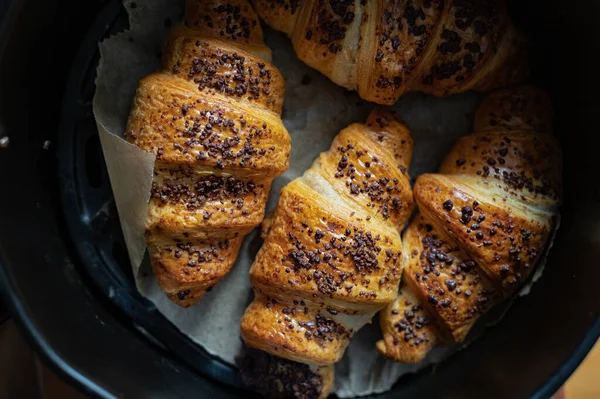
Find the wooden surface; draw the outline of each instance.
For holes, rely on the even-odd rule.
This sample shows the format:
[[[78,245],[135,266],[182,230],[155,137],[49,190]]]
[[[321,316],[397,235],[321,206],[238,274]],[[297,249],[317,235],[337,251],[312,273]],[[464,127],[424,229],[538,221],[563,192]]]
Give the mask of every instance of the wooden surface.
[[[0,324],[0,398],[16,399],[23,398],[39,398],[39,392],[37,384],[37,375],[35,367],[35,359],[26,342],[11,320]]]
[[[586,358],[582,364],[571,377],[564,386],[565,396],[568,399],[600,399],[600,341],[598,341],[594,348]]]

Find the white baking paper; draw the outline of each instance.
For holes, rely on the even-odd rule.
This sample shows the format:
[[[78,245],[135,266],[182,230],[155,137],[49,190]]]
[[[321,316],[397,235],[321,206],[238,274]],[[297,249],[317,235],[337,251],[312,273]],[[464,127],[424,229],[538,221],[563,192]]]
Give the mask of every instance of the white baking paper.
[[[98,69],[97,88],[94,100],[94,111],[114,194],[138,289],[146,297],[156,304],[157,308],[184,333],[212,354],[231,364],[240,351],[239,321],[252,295],[247,273],[261,242],[256,231],[246,237],[233,270],[198,304],[188,309],[182,309],[167,299],[156,282],[147,258],[143,263],[145,246],[143,233],[155,157],[124,141],[122,137],[138,80],[158,68],[163,40],[171,24],[182,19],[184,0],[136,0],[134,8],[129,0],[124,3],[130,17],[131,29],[100,42],[101,61]],[[277,32],[265,29],[266,44],[273,50],[273,61],[286,79],[286,92],[282,120],[293,138],[290,169],[274,181],[267,212],[274,210],[281,188],[309,168],[319,153],[328,149],[333,138],[340,130],[351,123],[365,120],[373,105],[363,101],[355,94],[335,85],[297,59],[288,38]],[[473,112],[482,97],[471,92],[442,99],[413,92],[403,97],[392,109],[398,112],[411,130],[415,143],[411,176],[434,171],[455,140],[470,131]],[[342,398],[385,392],[403,374],[415,371],[443,358],[458,348],[452,347],[433,350],[425,361],[417,365],[400,365],[384,359],[375,348],[375,343],[381,336],[376,317],[373,323],[364,327],[353,339],[344,358],[336,367],[336,394]]]

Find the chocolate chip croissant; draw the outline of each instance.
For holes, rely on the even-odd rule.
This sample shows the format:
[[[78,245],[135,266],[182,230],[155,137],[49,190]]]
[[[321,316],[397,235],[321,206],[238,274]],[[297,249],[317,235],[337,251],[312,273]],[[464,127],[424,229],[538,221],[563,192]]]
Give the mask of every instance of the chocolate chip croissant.
[[[379,315],[384,339],[376,344],[382,354],[397,361],[408,363],[419,362],[435,345],[463,341],[476,320],[492,306],[511,296],[532,273],[544,252],[555,226],[561,195],[561,151],[551,132],[551,104],[545,93],[532,87],[520,87],[496,92],[483,101],[476,114],[473,133],[460,139],[443,161],[439,173],[420,175],[413,189],[419,212],[403,235],[404,272],[399,297]]]
[[[146,240],[154,273],[161,288],[173,302],[185,308],[196,303],[232,268],[244,236],[262,221],[272,180],[289,168],[290,138],[280,118],[284,91],[284,78],[270,62],[270,51],[263,43],[261,28],[255,13],[246,0],[213,1],[187,0],[184,22],[172,30],[164,48],[162,70],[140,80],[133,102],[125,136],[128,141],[157,156],[146,224]]]
[[[301,375],[316,396],[326,397],[333,385],[333,364],[340,360],[353,334],[396,297],[401,273],[401,243],[399,233],[413,210],[414,203],[408,175],[413,143],[408,130],[393,113],[382,110],[373,110],[365,124],[352,124],[337,135],[328,151],[321,154],[309,170],[283,188],[274,215],[263,223],[267,232],[265,241],[249,271],[255,296],[241,320],[241,335],[246,346],[274,355],[268,361],[248,360],[255,366],[241,368],[270,370],[267,376],[245,375],[246,381],[264,394],[275,396],[293,393],[293,385],[286,384],[289,375]]]
[[[337,84],[356,91],[364,99],[381,104],[393,104],[402,94],[412,91],[421,91],[440,96],[471,90],[487,91],[519,82],[528,74],[528,43],[516,30],[509,20],[504,0],[252,0],[261,18],[273,28],[284,32],[291,37],[294,48],[299,58],[328,77]]]

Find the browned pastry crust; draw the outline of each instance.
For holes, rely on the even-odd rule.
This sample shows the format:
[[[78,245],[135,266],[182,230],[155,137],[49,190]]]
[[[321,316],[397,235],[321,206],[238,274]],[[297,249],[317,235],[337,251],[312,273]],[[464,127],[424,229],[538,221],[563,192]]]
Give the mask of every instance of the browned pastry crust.
[[[401,271],[401,243],[399,234],[414,207],[408,172],[413,144],[408,130],[393,113],[374,109],[365,124],[354,124],[341,131],[334,140],[328,152],[323,153],[306,173],[283,188],[273,218],[265,221],[266,239],[250,271],[255,297],[241,320],[241,335],[246,345],[327,373],[333,373],[332,364],[340,360],[353,334],[377,312],[396,298]],[[323,397],[328,395],[330,388],[323,387],[319,395]]]
[[[357,90],[361,98],[381,104],[393,104],[404,92],[421,91],[443,96],[472,89],[487,91],[521,82],[529,72],[527,58],[529,44],[515,29],[509,20],[504,0],[293,0],[252,0],[261,18],[272,27],[289,35],[299,58],[328,77],[334,82],[351,90]]]
[[[279,399],[287,398],[310,399],[325,398],[333,388],[334,378],[334,371],[333,366],[310,366],[306,364],[296,362],[272,355],[264,351],[248,348],[245,354],[241,357],[239,362],[242,378],[246,386],[268,398]]]
[[[272,180],[288,168],[290,149],[290,138],[280,118],[284,91],[284,81],[278,70],[269,62],[270,50],[263,45],[261,28],[255,13],[246,0],[217,1],[187,0],[184,22],[173,29],[165,44],[162,70],[141,79],[134,99],[125,135],[128,141],[149,152],[157,154],[146,226],[146,239],[154,273],[161,288],[173,302],[185,307],[195,304],[230,270],[237,256],[243,237],[262,221]]]
[[[530,275],[544,252],[554,228],[561,196],[561,152],[557,142],[549,133],[551,124],[551,106],[548,96],[538,89],[527,86],[494,92],[480,105],[475,118],[475,133],[459,139],[442,164],[439,173],[419,176],[415,186],[415,198],[420,212],[410,224],[403,236],[404,268],[403,285],[396,301],[379,315],[384,338],[377,346],[381,353],[394,360],[409,363],[419,362],[436,344],[463,341],[477,318],[495,304],[512,295]]]

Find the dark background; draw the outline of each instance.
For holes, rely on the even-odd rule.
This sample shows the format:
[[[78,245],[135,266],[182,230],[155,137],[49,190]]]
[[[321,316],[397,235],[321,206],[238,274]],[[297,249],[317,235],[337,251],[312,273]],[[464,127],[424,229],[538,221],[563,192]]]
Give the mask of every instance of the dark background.
[[[14,0],[0,2],[0,136],[10,136],[10,148],[0,150],[0,279],[8,308],[46,365],[94,396],[142,398],[234,397],[241,394],[195,371],[205,367],[172,352],[176,342],[166,342],[169,349],[153,344],[136,326],[124,301],[118,305],[108,300],[90,275],[91,265],[101,261],[81,254],[82,237],[73,234],[66,221],[72,209],[65,208],[58,166],[64,154],[57,152],[61,122],[72,110],[63,108],[63,97],[74,60],[85,34],[109,1]],[[471,346],[435,368],[402,379],[386,397],[548,397],[562,384],[599,336],[600,290],[597,286],[600,276],[600,184],[597,149],[600,145],[596,120],[600,112],[596,57],[600,44],[600,28],[596,24],[600,3],[589,1],[533,1],[513,2],[512,11],[519,24],[530,33],[536,43],[537,70],[533,81],[549,91],[556,107],[556,131],[565,153],[563,222],[544,275],[531,294],[517,302],[502,322]],[[216,366],[206,373],[218,373],[223,371]],[[49,149],[42,149],[46,140],[51,142]]]

